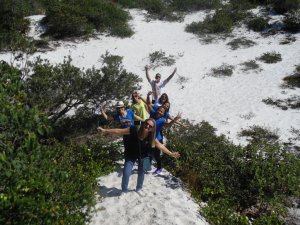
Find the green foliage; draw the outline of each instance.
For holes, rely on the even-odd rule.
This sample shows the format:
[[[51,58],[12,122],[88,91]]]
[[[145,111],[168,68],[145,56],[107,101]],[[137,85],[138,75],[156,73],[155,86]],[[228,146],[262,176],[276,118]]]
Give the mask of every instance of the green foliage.
[[[244,68],[242,70],[244,71],[255,70],[259,69],[259,65],[257,64],[255,60],[251,60],[247,61],[240,64],[244,66]]]
[[[269,143],[273,143],[277,141],[278,141],[279,137],[277,133],[275,131],[271,131],[265,128],[258,126],[253,126],[249,128],[251,129],[246,129],[241,131],[239,134],[240,137],[246,137],[251,138],[247,140],[253,142],[259,142],[263,140],[264,142]]]
[[[296,66],[295,73],[292,75],[288,76],[283,79],[284,81],[285,82],[283,86],[285,87],[292,88],[300,88],[300,66],[298,66],[300,65]]]
[[[274,63],[276,63],[282,60],[281,55],[281,54],[274,51],[273,52],[269,52],[265,53],[257,59],[259,59],[259,60],[269,64]]]
[[[274,3],[274,10],[277,12],[282,14],[288,12],[295,10],[300,9],[300,0],[275,0]]]
[[[188,183],[189,187],[194,195],[202,201],[208,201],[208,206],[201,210],[210,224],[249,224],[250,219],[254,225],[264,220],[266,224],[280,224],[284,220],[287,210],[286,205],[288,196],[299,196],[300,172],[300,160],[277,143],[267,143],[262,141],[252,142],[247,147],[236,146],[230,142],[223,136],[215,136],[215,129],[206,122],[202,122],[199,124],[191,125],[188,130],[181,128],[169,130],[167,134],[169,148],[178,150],[181,155],[181,159],[177,161],[175,166],[170,160],[164,158],[166,164],[168,164],[168,169]],[[271,223],[275,221],[279,223]]]
[[[111,55],[107,53],[103,57],[103,67],[100,69],[92,68],[84,71],[70,63],[73,61],[69,58],[65,59],[64,62],[56,65],[52,65],[46,60],[39,59],[32,63],[31,67],[33,71],[32,75],[26,81],[26,83],[31,103],[37,106],[40,110],[44,110],[51,118],[51,121],[55,122],[66,115],[71,109],[78,110],[90,111],[95,108],[101,103],[108,100],[117,100],[123,98],[134,90],[138,89],[138,83],[140,80],[138,76],[126,71],[122,65],[122,57]]]
[[[223,63],[220,67],[210,69],[212,70],[211,76],[218,77],[227,76],[231,76],[233,73],[234,66]]]
[[[18,0],[14,1],[8,0],[2,0],[0,6],[0,49],[3,50],[12,50],[10,49],[16,50],[21,49],[25,46],[28,45],[28,41],[25,36],[26,33],[29,29],[29,20],[24,18],[30,12],[29,5],[30,1],[26,0]]]
[[[299,109],[300,107],[300,96],[295,95],[286,99],[275,99],[269,98],[261,100],[266,104],[269,105],[272,105],[281,108],[283,110],[288,110],[289,108],[294,109]]]
[[[174,0],[169,4],[177,10],[182,11],[194,11],[206,9],[213,9],[220,5],[220,1],[218,0],[184,0],[186,1],[178,0]]]
[[[247,22],[247,27],[252,30],[258,32],[260,32],[264,30],[269,27],[268,21],[269,20],[261,17],[255,17],[251,19]]]
[[[242,47],[244,48],[248,48],[254,46],[256,43],[254,41],[244,38],[246,37],[240,37],[242,38],[238,38],[231,40],[233,41],[231,41],[226,44],[230,46],[232,50],[235,50]]]
[[[151,66],[154,68],[156,68],[162,66],[170,66],[174,64],[175,64],[175,60],[173,55],[166,56],[166,53],[161,50],[160,51],[156,51],[152,53],[149,54],[149,58]]]
[[[56,143],[53,139],[48,139],[51,129],[45,114],[29,105],[23,82],[20,78],[20,72],[16,69],[1,61],[0,66],[0,130],[0,167],[1,171],[0,176],[1,183],[0,196],[0,224],[9,224],[86,224],[90,217],[90,213],[95,202],[95,192],[97,188],[97,177],[110,171],[116,167],[116,161],[120,159],[119,146],[115,144],[109,144],[102,139],[82,145]]]
[[[284,20],[285,28],[287,31],[294,32],[299,32],[300,30],[300,10],[296,11],[293,11],[289,13],[286,14]]]
[[[128,24],[129,17],[128,13],[124,11],[115,4],[109,1],[101,0],[96,0],[82,1],[78,0],[72,1],[70,0],[58,1],[57,0],[50,3],[45,2],[46,12],[46,16],[42,22],[47,26],[47,30],[46,34],[53,36],[57,38],[74,37],[90,34],[95,29],[101,32],[107,32],[112,35],[123,37],[131,36],[133,33]]]
[[[233,26],[233,20],[228,12],[227,12],[223,10],[217,10],[215,14],[212,16],[208,15],[203,22],[192,22],[191,24],[187,25],[185,31],[190,32],[198,35],[205,34],[227,33],[231,31]]]

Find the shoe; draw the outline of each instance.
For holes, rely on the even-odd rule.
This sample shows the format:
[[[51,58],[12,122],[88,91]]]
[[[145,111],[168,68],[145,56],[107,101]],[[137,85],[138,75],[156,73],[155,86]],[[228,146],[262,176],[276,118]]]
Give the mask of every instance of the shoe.
[[[122,191],[118,197],[118,199],[122,199],[125,198],[125,197],[127,193],[127,192]]]
[[[161,175],[162,169],[156,169],[154,173],[155,174],[159,175],[160,173]]]
[[[141,189],[137,189],[136,192],[140,197],[145,197],[146,195],[146,193]]]

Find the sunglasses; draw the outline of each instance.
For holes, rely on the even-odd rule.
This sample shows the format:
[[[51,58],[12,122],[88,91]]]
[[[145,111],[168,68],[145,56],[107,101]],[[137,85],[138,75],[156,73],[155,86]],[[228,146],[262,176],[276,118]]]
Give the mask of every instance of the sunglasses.
[[[145,123],[145,128],[149,128],[152,129],[154,127],[149,123]]]

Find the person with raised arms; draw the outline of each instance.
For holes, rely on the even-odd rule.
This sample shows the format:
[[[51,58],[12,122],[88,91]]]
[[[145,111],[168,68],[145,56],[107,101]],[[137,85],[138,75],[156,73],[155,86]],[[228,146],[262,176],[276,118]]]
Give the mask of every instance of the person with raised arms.
[[[177,70],[177,68],[174,69],[171,75],[168,76],[167,79],[163,80],[161,80],[161,74],[159,73],[158,72],[155,76],[155,80],[151,80],[150,78],[149,71],[149,67],[147,64],[145,67],[146,75],[146,77],[152,88],[152,100],[153,104],[156,100],[157,101],[161,94],[162,90],[168,82],[172,79],[175,74]],[[155,90],[157,87],[157,93]]]
[[[125,159],[123,171],[122,182],[121,186],[123,194],[128,192],[128,185],[130,176],[132,172],[132,169],[136,161],[138,162],[138,174],[136,188],[137,193],[142,190],[144,179],[144,175],[146,171],[146,165],[149,160],[149,154],[151,149],[155,147],[166,154],[176,159],[180,157],[180,154],[177,152],[172,152],[168,149],[156,139],[156,122],[150,118],[145,120],[138,129],[134,126],[122,129],[105,129],[101,127],[96,128],[101,134],[120,135],[125,135],[129,136],[128,140],[128,144],[129,148],[125,149],[125,153],[124,155]]]

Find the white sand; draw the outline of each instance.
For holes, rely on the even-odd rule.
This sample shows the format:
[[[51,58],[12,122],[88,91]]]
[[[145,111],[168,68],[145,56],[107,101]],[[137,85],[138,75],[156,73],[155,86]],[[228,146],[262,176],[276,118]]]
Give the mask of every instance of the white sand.
[[[135,189],[137,177],[137,168],[135,168],[129,182],[129,192],[124,195],[120,196],[120,191],[122,170],[117,171],[99,179],[100,187],[99,193],[104,198],[100,198],[96,206],[96,212],[93,217],[91,225],[149,225],[186,225],[207,224],[203,218],[199,214],[199,207],[190,196],[183,188],[181,181],[164,170],[161,175],[146,174],[144,184],[143,191],[141,194],[134,191]]]
[[[74,65],[86,68],[94,66],[97,68],[101,67],[100,57],[107,51],[113,54],[123,56],[123,63],[125,68],[143,78],[142,89],[144,95],[151,89],[145,77],[144,66],[149,63],[149,54],[161,50],[176,57],[176,64],[171,67],[161,67],[150,71],[151,78],[159,71],[164,79],[172,72],[174,67],[178,68],[178,72],[165,89],[171,99],[171,115],[176,115],[179,111],[183,113],[183,117],[193,122],[207,121],[216,128],[218,133],[222,133],[236,143],[245,144],[245,139],[238,137],[237,133],[254,125],[262,126],[278,132],[281,141],[288,142],[290,138],[295,138],[290,128],[300,129],[300,109],[283,110],[265,104],[261,101],[269,97],[283,99],[299,94],[299,89],[280,89],[284,77],[293,73],[295,66],[300,64],[300,34],[295,34],[296,41],[286,45],[279,45],[280,41],[285,38],[285,34],[278,34],[268,37],[264,37],[257,33],[241,28],[233,30],[235,37],[229,38],[210,44],[201,43],[197,37],[184,31],[186,25],[194,21],[204,20],[205,12],[198,12],[187,16],[183,22],[167,22],[157,21],[145,22],[144,11],[130,10],[133,19],[130,23],[136,33],[130,38],[121,39],[100,35],[95,39],[79,43],[67,42],[56,42],[61,45],[52,51],[33,55],[48,59],[52,62],[62,62],[65,56],[71,55]],[[92,224],[120,224],[124,225],[141,224],[203,224],[203,221],[197,212],[197,206],[189,196],[168,173],[163,177],[155,177],[148,174],[145,179],[144,190],[147,194],[144,198],[139,196],[133,191],[120,199],[117,195],[120,187],[121,179],[120,174],[116,172],[100,179],[101,187],[100,191],[105,198],[97,204],[98,212],[95,216]],[[275,51],[281,54],[283,61],[273,64],[268,64],[258,61],[261,70],[244,72],[240,64],[246,61],[253,60],[265,53]],[[235,66],[232,77],[217,78],[209,76],[211,69],[222,65],[224,63]],[[245,37],[256,42],[255,46],[248,48],[243,48],[233,51],[226,44],[234,38]],[[12,56],[8,54],[0,54],[0,59],[12,62]],[[130,188],[134,189],[136,182],[136,173],[130,179]],[[41,29],[33,29],[30,34],[36,38]],[[179,76],[186,78],[187,82],[179,84]],[[33,22],[41,17],[31,17]],[[276,21],[279,17],[273,16],[271,20]]]

